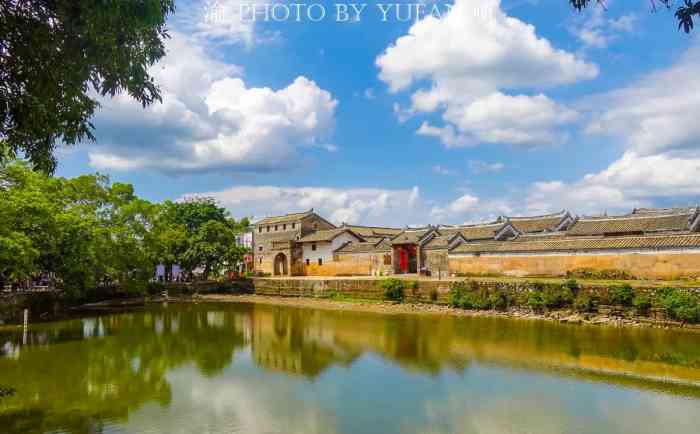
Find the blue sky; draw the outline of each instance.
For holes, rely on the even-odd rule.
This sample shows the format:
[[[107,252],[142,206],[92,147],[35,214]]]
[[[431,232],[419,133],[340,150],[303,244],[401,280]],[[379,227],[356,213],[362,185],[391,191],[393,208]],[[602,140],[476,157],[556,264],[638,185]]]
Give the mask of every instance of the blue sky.
[[[181,1],[171,21],[167,57],[152,70],[163,91],[163,103],[144,110],[124,96],[104,101],[94,120],[98,142],[62,150],[58,174],[66,177],[99,170],[114,180],[133,183],[138,193],[151,200],[177,199],[187,195],[213,195],[236,216],[263,216],[314,207],[335,222],[395,225],[478,221],[500,216],[547,213],[566,208],[581,214],[624,212],[635,206],[689,205],[699,202],[700,151],[696,138],[700,132],[694,115],[700,107],[700,86],[692,79],[700,73],[700,44],[695,36],[677,32],[671,11],[651,12],[648,0],[608,0],[607,9],[593,8],[580,15],[571,10],[566,0],[464,0],[423,3],[427,9],[436,5],[441,14],[407,22],[396,21],[391,8],[385,22],[376,2],[368,2],[358,22],[337,22],[334,2],[321,2],[328,15],[317,23],[307,19],[272,22],[241,20],[240,7],[264,6],[266,0],[222,0],[212,2]],[[403,8],[416,7],[413,1],[397,3]]]

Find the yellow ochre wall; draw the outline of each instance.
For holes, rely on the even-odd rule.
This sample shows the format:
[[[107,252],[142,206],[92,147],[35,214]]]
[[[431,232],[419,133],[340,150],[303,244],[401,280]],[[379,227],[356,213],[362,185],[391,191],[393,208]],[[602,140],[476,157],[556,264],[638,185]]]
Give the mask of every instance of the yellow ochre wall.
[[[530,256],[518,255],[471,256],[463,255],[450,255],[448,260],[450,272],[454,274],[480,275],[487,274],[498,274],[512,276],[563,276],[569,271],[585,268],[596,270],[622,270],[638,278],[671,279],[700,276],[700,251],[696,252],[668,253],[618,253],[587,255],[583,254],[569,255],[534,255]]]
[[[378,253],[376,254],[346,254],[336,255],[335,261],[325,262],[322,266],[312,263],[304,266],[304,274],[308,276],[365,276],[381,274],[391,274],[391,265],[383,265],[383,254]]]

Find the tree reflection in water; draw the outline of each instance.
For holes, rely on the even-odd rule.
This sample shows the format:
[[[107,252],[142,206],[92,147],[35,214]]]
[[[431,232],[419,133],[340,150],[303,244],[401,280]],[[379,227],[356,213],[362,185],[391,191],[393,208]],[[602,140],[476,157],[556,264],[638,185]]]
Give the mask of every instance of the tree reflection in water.
[[[0,424],[6,432],[43,432],[62,429],[72,432],[101,432],[108,424],[125,422],[130,414],[149,402],[168,408],[174,398],[168,373],[191,364],[203,378],[218,379],[235,360],[237,352],[245,352],[259,369],[314,380],[333,366],[348,367],[366,354],[376,354],[405,371],[431,377],[450,372],[460,375],[473,363],[511,367],[614,383],[641,389],[652,389],[700,397],[700,348],[697,334],[678,332],[565,326],[535,321],[516,321],[488,318],[443,317],[424,315],[388,315],[241,304],[180,304],[32,326],[24,346],[22,332],[18,329],[0,332],[0,384],[15,388],[17,393],[0,401]],[[656,380],[674,380],[676,385]]]

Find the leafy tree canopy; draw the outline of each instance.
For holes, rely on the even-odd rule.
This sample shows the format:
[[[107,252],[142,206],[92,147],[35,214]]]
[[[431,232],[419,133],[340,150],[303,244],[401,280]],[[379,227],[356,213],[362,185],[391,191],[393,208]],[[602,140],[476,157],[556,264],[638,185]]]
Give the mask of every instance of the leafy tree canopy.
[[[160,91],[147,69],[165,55],[164,40],[168,36],[165,24],[168,16],[174,12],[174,0],[0,0],[0,156],[15,156],[21,152],[38,168],[51,173],[55,168],[54,149],[57,143],[74,144],[82,140],[94,140],[90,119],[98,107],[97,96],[112,96],[124,91],[145,106],[160,99]]]
[[[0,284],[16,282],[48,272],[62,288],[79,296],[89,289],[117,284],[123,287],[141,289],[153,277],[155,265],[180,263],[188,270],[203,266],[206,274],[221,272],[241,261],[246,250],[236,246],[236,236],[248,225],[247,218],[237,222],[211,198],[180,202],[151,203],[138,197],[130,184],[112,183],[103,175],[85,175],[70,179],[49,177],[46,173],[33,171],[27,162],[11,162],[0,167]]]

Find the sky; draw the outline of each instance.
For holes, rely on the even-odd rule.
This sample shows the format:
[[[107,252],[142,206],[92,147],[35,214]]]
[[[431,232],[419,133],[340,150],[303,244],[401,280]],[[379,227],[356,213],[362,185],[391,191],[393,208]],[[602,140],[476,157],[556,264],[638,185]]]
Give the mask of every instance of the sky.
[[[606,0],[606,8],[592,7],[580,14],[572,10],[566,0],[473,0],[346,3],[326,1],[299,3],[269,0],[181,0],[170,20],[166,56],[150,70],[162,92],[163,100],[144,109],[126,95],[100,99],[101,107],[93,119],[97,141],[60,149],[58,175],[70,177],[95,172],[106,174],[114,181],[133,183],[139,195],[153,201],[199,196],[213,196],[236,217],[262,217],[313,208],[333,222],[378,225],[455,224],[490,220],[500,215],[535,215],[567,210],[582,215],[626,213],[635,207],[695,205],[700,202],[700,123],[696,120],[700,107],[700,38],[678,31],[672,11],[651,9],[649,0]]]

